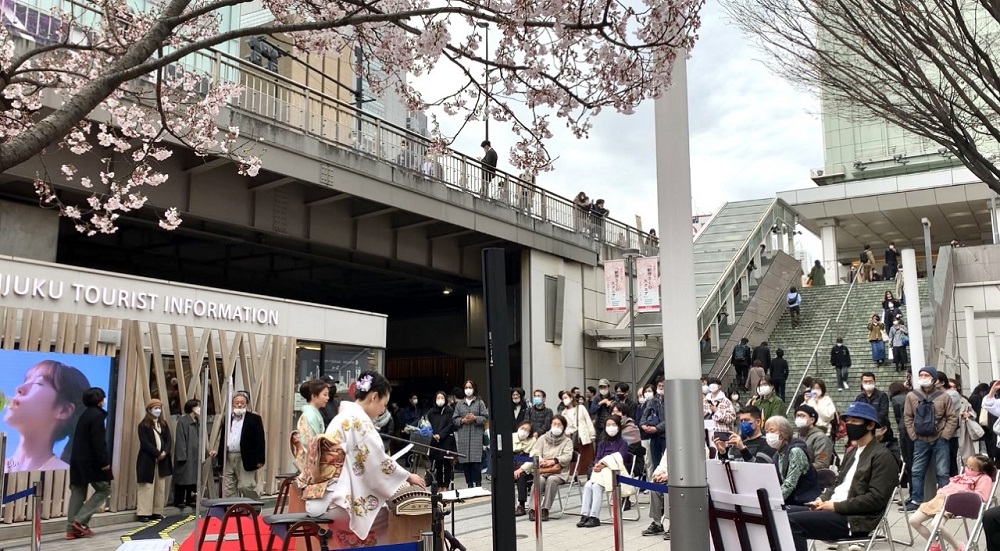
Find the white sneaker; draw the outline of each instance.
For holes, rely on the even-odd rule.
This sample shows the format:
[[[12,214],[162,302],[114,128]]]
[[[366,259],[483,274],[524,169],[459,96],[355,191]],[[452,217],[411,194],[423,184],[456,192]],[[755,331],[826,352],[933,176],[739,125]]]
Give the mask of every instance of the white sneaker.
[[[863,549],[863,547],[859,545],[852,545],[849,547],[849,551],[862,551]]]

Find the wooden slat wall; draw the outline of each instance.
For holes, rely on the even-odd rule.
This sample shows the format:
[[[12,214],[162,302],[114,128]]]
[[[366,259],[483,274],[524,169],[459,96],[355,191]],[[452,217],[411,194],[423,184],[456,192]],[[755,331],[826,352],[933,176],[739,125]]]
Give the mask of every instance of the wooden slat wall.
[[[236,380],[236,390],[248,390],[251,395],[251,409],[263,417],[267,439],[267,464],[257,475],[265,494],[277,492],[276,475],[287,471],[291,463],[287,445],[292,427],[296,339],[292,337],[231,331],[10,308],[0,308],[0,349],[118,356],[119,378],[124,378],[124,391],[114,406],[123,412],[123,423],[116,428],[114,462],[117,467],[110,500],[112,511],[134,509],[136,504],[135,460],[138,450],[136,427],[152,394],[150,384],[155,378],[155,392],[163,401],[164,415],[171,419],[171,430],[180,412],[170,410],[168,392],[177,391],[181,405],[188,399],[202,396],[200,367],[207,364],[214,411],[224,412],[231,378]],[[63,517],[68,504],[68,471],[44,473],[45,489],[42,510],[43,518]],[[0,523],[20,522],[32,518],[27,503],[23,500],[5,507]],[[29,487],[42,476],[38,473],[8,474],[7,492],[12,493]],[[120,329],[122,348],[96,342],[100,329]],[[217,449],[223,423],[212,422],[209,434],[209,449]],[[175,375],[168,380],[167,363],[174,365]],[[183,361],[186,357],[190,367],[190,373],[184,373]],[[212,474],[208,467],[203,470],[206,478]]]

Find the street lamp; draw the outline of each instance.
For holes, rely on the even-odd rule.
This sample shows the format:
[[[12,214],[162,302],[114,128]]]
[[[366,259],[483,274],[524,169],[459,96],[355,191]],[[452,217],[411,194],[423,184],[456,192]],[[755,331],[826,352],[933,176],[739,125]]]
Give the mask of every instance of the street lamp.
[[[637,389],[637,371],[635,325],[635,259],[642,256],[638,249],[631,248],[623,250],[623,256],[626,260],[627,268],[626,272],[628,280],[629,325],[630,333],[630,356],[631,378],[631,389],[634,393]]]
[[[485,116],[485,139],[489,142],[489,129],[490,117],[488,112],[489,106],[489,76],[490,72],[489,65],[489,22],[477,22],[476,26],[485,29],[485,41],[484,41],[486,65],[485,72],[485,86],[486,94],[484,110]]]

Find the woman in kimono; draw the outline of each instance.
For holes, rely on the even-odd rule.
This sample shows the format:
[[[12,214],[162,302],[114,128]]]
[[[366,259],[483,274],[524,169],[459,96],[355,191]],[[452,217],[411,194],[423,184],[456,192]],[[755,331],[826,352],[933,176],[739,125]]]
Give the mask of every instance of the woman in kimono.
[[[464,397],[455,404],[453,416],[453,423],[456,428],[455,436],[459,461],[465,477],[467,487],[482,486],[482,475],[483,443],[485,432],[485,425],[488,419],[488,410],[478,394],[477,387],[473,381],[469,380],[464,383]]]
[[[311,516],[329,515],[333,521],[334,548],[370,546],[385,543],[388,527],[388,512],[383,506],[403,484],[407,483],[426,489],[426,484],[421,476],[407,472],[385,453],[380,435],[372,421],[386,410],[390,395],[390,385],[385,377],[373,371],[366,371],[360,375],[354,389],[354,402],[343,401],[338,414],[330,424],[325,434],[316,436],[310,444],[307,461],[312,477],[310,487],[304,491],[307,513]],[[315,489],[322,486],[326,488],[320,497],[311,498],[316,495]]]

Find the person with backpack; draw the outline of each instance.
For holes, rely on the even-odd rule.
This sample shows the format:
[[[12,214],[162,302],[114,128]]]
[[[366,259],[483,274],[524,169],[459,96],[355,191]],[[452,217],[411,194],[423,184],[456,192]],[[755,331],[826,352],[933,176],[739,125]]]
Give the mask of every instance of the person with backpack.
[[[786,297],[790,316],[792,321],[793,327],[797,327],[799,322],[801,302],[802,302],[802,297],[795,287],[791,287]]]
[[[868,282],[872,281],[872,276],[874,272],[875,260],[874,253],[872,252],[870,244],[865,244],[859,258],[861,264],[861,268],[859,272],[859,282]]]
[[[851,363],[850,351],[846,345],[844,345],[842,337],[838,337],[835,344],[832,348],[830,354],[830,363],[835,369],[838,389],[849,390],[848,379],[848,374]]]
[[[910,500],[904,505],[905,511],[915,511],[924,500],[924,482],[927,471],[932,461],[938,487],[944,487],[949,481],[949,458],[950,450],[949,441],[958,428],[958,416],[951,397],[946,393],[935,388],[937,373],[936,368],[927,366],[920,369],[918,373],[918,387],[907,395],[904,407],[904,425],[908,435],[913,442],[913,465],[911,471]]]
[[[737,384],[738,388],[743,388],[746,383],[751,359],[751,350],[748,344],[748,338],[744,337],[740,341],[734,348],[732,353],[731,362],[736,372]]]
[[[805,441],[794,437],[792,424],[784,416],[779,415],[768,418],[764,425],[766,442],[769,446],[776,450],[775,463],[781,485],[782,496],[787,505],[806,505],[820,496],[822,489]]]

